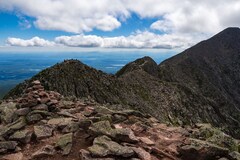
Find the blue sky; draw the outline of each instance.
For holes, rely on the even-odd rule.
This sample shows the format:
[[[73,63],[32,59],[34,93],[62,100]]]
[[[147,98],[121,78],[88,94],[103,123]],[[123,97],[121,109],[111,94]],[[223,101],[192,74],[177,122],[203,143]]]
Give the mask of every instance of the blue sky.
[[[240,24],[240,2],[232,0],[226,1],[222,0],[218,1],[194,1],[182,0],[184,1],[172,0],[111,0],[51,0],[0,0],[0,46],[10,47],[14,46],[27,47],[63,47],[94,48],[118,48],[157,49],[170,49],[168,50],[184,49],[191,46],[200,41],[208,38],[227,27],[238,27]]]

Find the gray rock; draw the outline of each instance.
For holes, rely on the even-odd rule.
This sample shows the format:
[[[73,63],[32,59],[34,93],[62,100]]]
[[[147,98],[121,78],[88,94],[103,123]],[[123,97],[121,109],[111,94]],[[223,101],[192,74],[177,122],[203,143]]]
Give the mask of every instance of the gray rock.
[[[185,145],[179,148],[179,150],[178,150],[180,154],[182,159],[194,159],[198,160],[207,159],[213,159],[216,157],[225,157],[228,155],[229,151],[227,148],[223,148],[219,146],[215,145],[205,141],[194,139],[190,138],[190,144]],[[195,158],[197,157],[198,159]]]
[[[6,124],[12,123],[13,121],[17,119],[17,114],[16,116],[15,112],[17,108],[16,109],[16,104],[12,102],[8,102],[10,103],[2,103],[0,106],[0,117],[1,121],[5,123]]]
[[[102,121],[95,123],[89,128],[90,134],[91,134],[95,136],[106,135],[116,140],[126,142],[134,143],[138,142],[138,140],[135,136],[132,130],[128,128],[120,129],[113,129],[109,121]]]
[[[72,118],[52,118],[54,119],[50,119],[47,123],[49,125],[63,129],[64,128],[69,125],[69,123],[73,122],[72,121]]]
[[[64,133],[66,133],[75,132],[79,130],[79,123],[77,122],[72,122],[68,124],[62,131]]]
[[[39,150],[33,153],[31,158],[33,159],[46,158],[46,157],[53,156],[55,154],[55,150],[53,146],[49,145],[47,145],[45,146]]]
[[[13,135],[11,135],[9,139],[12,140],[18,141],[22,143],[29,143],[31,141],[32,133],[33,135],[32,131],[26,129],[24,130],[15,132]]]
[[[240,153],[236,151],[229,153],[229,159],[234,160],[240,160]]]
[[[24,117],[20,117],[18,120],[12,123],[2,127],[0,127],[0,138],[1,136],[4,137],[8,137],[8,135],[9,135],[15,132],[15,131],[20,129],[26,126],[27,125],[26,121]]]
[[[91,153],[93,156],[102,157],[108,156],[111,155],[116,156],[129,157],[133,155],[134,153],[134,151],[129,147],[123,146],[111,140],[109,137],[105,136],[101,136],[94,139],[93,146],[89,147],[88,149]]]
[[[66,134],[60,137],[57,142],[56,141],[55,147],[61,149],[62,151],[62,155],[68,155],[70,152],[72,147],[73,135],[72,133],[67,133],[69,134]]]
[[[30,111],[30,109],[28,108],[21,108],[17,110],[16,109],[15,113],[20,116],[24,116],[28,114]]]
[[[8,151],[14,151],[16,148],[18,144],[17,142],[13,141],[3,141],[5,142],[0,142],[0,153],[6,153]]]
[[[44,111],[48,111],[48,106],[45,104],[39,104],[31,108],[33,110],[39,110]]]
[[[41,125],[39,126],[34,126],[34,134],[35,134],[37,139],[39,140],[45,138],[51,137],[52,136],[53,128],[49,125]]]

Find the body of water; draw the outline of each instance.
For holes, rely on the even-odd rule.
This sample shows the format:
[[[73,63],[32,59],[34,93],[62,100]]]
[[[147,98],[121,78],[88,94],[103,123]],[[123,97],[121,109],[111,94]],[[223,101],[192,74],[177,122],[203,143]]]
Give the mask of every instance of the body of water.
[[[9,53],[1,52],[0,55],[0,98],[5,94],[12,88],[21,82],[25,80],[30,78],[42,70],[62,61],[66,59],[77,59],[90,66],[103,71],[107,73],[114,74],[125,65],[128,63],[144,56],[149,56],[153,58],[158,64],[164,60],[174,55],[174,53],[163,53],[141,52],[104,52],[63,52],[61,53],[51,52],[37,53],[39,52],[27,53],[12,53],[14,52]]]

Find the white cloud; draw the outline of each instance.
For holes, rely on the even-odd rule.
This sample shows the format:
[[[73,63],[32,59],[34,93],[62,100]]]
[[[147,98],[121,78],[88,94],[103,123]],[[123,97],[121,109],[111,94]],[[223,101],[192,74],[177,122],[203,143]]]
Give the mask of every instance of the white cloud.
[[[108,47],[112,48],[116,47],[123,48],[153,48],[162,47],[171,48],[188,46],[213,35],[227,27],[233,26],[240,27],[240,1],[236,0],[200,0],[127,0],[43,0],[0,0],[0,10],[4,10],[18,12],[23,15],[33,17],[35,20],[33,24],[37,27],[43,30],[60,30],[74,33],[78,33],[81,35],[67,37],[65,36],[56,38],[56,43],[69,46],[90,47]],[[159,19],[151,25],[148,32],[136,33],[127,37],[123,36],[115,37],[107,37],[105,38],[92,35],[88,36],[84,35],[83,33],[97,29],[105,31],[111,31],[120,27],[122,22],[130,17],[132,12],[138,15],[142,18],[154,18]],[[159,35],[152,33],[152,32],[157,30],[163,32],[163,34]]]
[[[29,47],[39,47],[54,46],[55,44],[56,43],[46,40],[42,39],[38,37],[33,37],[33,38],[28,40],[24,40],[19,38],[8,38],[7,40],[7,44],[13,46]]]
[[[190,46],[194,43],[187,43],[190,42],[195,42],[191,36],[186,36],[182,37],[177,35],[167,34],[160,35],[147,31],[142,32],[138,30],[137,32],[129,36],[107,37],[102,37],[94,35],[85,35],[83,34],[71,36],[64,36],[56,37],[54,41],[48,41],[37,37],[27,40],[16,38],[8,38],[7,44],[13,46],[24,46],[28,47],[35,46],[57,46],[78,47],[84,47],[93,48],[93,47],[108,48],[153,48],[168,49],[185,48]]]
[[[114,2],[111,0],[56,0],[0,0],[0,10],[17,11],[25,15],[36,18],[35,25],[37,27],[44,30],[59,30],[76,33],[86,32],[90,31],[95,28],[105,31],[110,31],[117,28],[121,26],[120,20],[124,20],[129,16],[129,12],[124,5],[120,0],[114,0]]]

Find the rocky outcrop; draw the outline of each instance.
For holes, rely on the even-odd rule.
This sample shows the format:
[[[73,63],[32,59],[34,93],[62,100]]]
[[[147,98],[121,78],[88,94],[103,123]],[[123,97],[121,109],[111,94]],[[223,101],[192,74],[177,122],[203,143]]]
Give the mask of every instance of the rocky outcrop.
[[[239,141],[208,124],[196,124],[195,127],[186,126],[182,127],[176,127],[161,123],[156,119],[150,116],[134,110],[125,110],[121,111],[113,110],[101,104],[95,102],[91,99],[84,99],[70,100],[54,92],[47,92],[41,87],[27,93],[27,95],[13,101],[3,102],[6,103],[15,103],[17,107],[16,111],[22,108],[29,108],[28,114],[24,114],[18,115],[16,120],[8,124],[5,122],[1,122],[0,129],[0,159],[8,160],[43,159],[63,159],[70,160],[74,159],[89,160],[112,160],[116,159],[147,160],[167,159],[172,160],[190,160],[188,159],[201,160],[209,159],[218,160],[223,159],[234,160],[239,158]],[[29,96],[34,93],[36,95],[44,92],[50,96],[48,102],[41,100],[41,96]],[[36,119],[33,121],[28,121],[27,119],[29,113],[35,114],[41,115],[41,119]],[[44,110],[40,107],[35,107],[44,104]],[[52,101],[57,101],[53,103],[47,103]],[[39,100],[35,103],[35,98]],[[34,81],[33,86],[37,83]],[[56,95],[61,98],[52,95]]]

